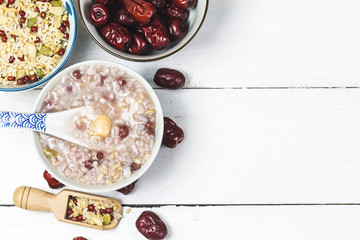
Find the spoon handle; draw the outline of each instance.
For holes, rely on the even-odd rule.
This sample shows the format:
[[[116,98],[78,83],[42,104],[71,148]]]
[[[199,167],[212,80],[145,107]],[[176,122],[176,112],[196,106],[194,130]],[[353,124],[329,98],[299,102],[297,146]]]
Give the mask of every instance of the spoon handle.
[[[17,188],[14,192],[13,197],[14,204],[18,207],[25,209],[37,211],[52,211],[55,195],[52,194],[39,189],[26,186],[22,186]]]
[[[19,128],[30,129],[36,131],[42,132],[46,132],[46,120],[47,114],[43,114],[35,113],[31,114],[25,113],[21,113],[5,111],[0,111],[0,127],[15,128]]]

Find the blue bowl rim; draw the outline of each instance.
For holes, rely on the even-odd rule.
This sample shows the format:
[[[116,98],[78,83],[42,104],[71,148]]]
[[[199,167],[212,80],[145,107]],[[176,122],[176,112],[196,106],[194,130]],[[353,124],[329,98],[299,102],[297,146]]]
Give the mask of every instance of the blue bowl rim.
[[[70,57],[72,53],[75,46],[76,41],[77,37],[77,16],[75,6],[72,0],[67,0],[68,4],[69,3],[72,10],[72,12],[74,15],[74,40],[71,46],[68,54],[65,59],[59,67],[50,75],[42,80],[30,85],[25,85],[24,87],[12,88],[1,88],[0,86],[0,91],[7,92],[13,92],[22,91],[34,88],[40,85],[41,85],[51,79],[55,74],[59,72],[66,63]]]

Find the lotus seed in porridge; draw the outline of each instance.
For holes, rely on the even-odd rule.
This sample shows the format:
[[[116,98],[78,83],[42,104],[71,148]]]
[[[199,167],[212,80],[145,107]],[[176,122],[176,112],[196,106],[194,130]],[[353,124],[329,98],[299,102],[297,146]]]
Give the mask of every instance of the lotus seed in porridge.
[[[92,150],[46,134],[39,134],[44,153],[55,168],[64,175],[74,180],[85,184],[94,185],[110,184],[129,176],[133,172],[139,169],[150,157],[155,140],[154,131],[156,114],[153,102],[140,82],[130,75],[122,70],[102,65],[85,65],[66,76],[45,96],[41,112],[57,112],[86,105],[74,118],[70,124],[71,130],[76,137],[84,141],[90,146],[101,150]]]

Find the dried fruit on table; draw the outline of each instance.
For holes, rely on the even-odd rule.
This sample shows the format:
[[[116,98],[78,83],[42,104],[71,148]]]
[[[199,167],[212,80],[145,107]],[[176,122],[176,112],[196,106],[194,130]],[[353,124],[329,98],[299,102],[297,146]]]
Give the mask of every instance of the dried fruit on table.
[[[175,148],[178,144],[182,142],[184,138],[184,134],[183,130],[179,127],[177,125],[174,121],[167,117],[164,117],[164,130],[163,141],[162,143],[166,146],[170,148]]]
[[[64,185],[56,179],[49,173],[45,170],[43,174],[43,176],[48,183],[49,187],[53,189],[55,189],[63,187]]]
[[[119,192],[124,193],[122,194],[127,195],[131,192],[132,192],[135,187],[135,186],[137,182],[137,180],[135,181],[127,186],[126,186],[122,188],[117,190]]]
[[[164,239],[167,235],[167,228],[165,224],[160,218],[157,214],[151,211],[144,211],[139,217],[136,222],[136,226],[138,230],[142,235],[148,239],[153,240],[159,240]]]
[[[182,88],[185,84],[185,76],[179,71],[173,69],[165,68],[161,68],[159,69],[158,69],[154,76],[154,82],[159,86],[170,89],[177,89]]]

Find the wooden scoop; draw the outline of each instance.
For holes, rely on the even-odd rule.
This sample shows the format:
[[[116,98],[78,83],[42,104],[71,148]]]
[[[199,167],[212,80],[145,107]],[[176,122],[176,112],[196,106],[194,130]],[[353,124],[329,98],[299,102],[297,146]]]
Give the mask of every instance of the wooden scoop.
[[[22,186],[17,188],[14,192],[13,197],[14,204],[18,207],[25,209],[37,211],[46,211],[53,212],[56,218],[60,221],[73,224],[94,228],[102,230],[108,230],[116,227],[121,219],[121,217],[117,223],[111,222],[110,224],[101,226],[97,225],[88,224],[83,222],[78,221],[74,221],[66,218],[66,214],[69,200],[70,196],[83,197],[88,199],[104,201],[105,202],[110,202],[115,205],[120,209],[120,213],[122,214],[122,207],[119,201],[115,199],[106,197],[89,194],[84,193],[70,190],[64,190],[56,195],[52,194],[36,188],[26,186]]]

